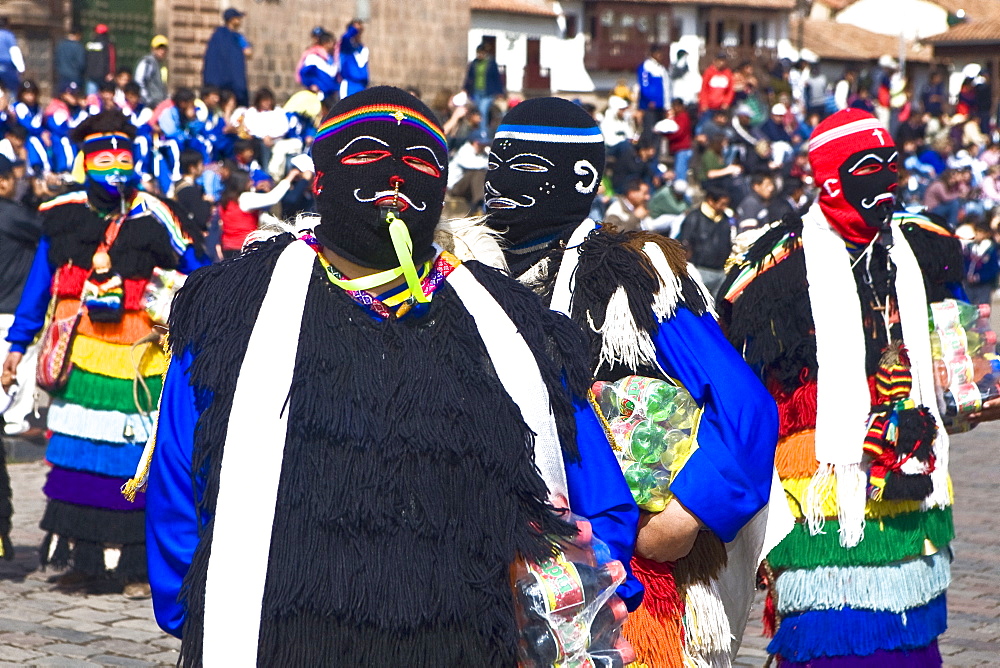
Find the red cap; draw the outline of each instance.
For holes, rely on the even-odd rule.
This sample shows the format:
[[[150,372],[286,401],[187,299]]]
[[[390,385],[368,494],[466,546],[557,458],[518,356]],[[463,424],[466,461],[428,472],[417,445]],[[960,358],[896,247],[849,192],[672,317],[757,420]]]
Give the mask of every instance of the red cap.
[[[818,125],[810,137],[808,147],[815,183],[820,189],[819,204],[834,228],[847,240],[857,243],[867,243],[874,238],[878,230],[868,226],[850,203],[845,199],[839,173],[840,168],[849,156],[861,150],[895,146],[891,135],[872,114],[858,109],[849,108],[834,113]]]
[[[105,34],[109,31],[107,25],[103,24],[97,24],[94,29],[94,32],[98,34]]]

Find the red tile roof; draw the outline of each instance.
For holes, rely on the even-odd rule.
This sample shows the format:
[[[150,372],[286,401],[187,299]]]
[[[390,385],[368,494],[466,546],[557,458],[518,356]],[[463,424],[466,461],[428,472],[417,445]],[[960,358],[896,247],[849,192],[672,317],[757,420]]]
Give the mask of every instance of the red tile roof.
[[[1000,18],[985,18],[981,19],[971,18],[942,33],[925,38],[924,42],[934,45],[961,45],[994,44],[1000,43]]]
[[[805,19],[803,35],[803,47],[817,54],[821,60],[848,61],[874,61],[883,55],[899,56],[898,37],[874,33],[856,26],[828,20]],[[929,62],[931,54],[930,49],[916,44],[911,44],[907,54],[907,59],[916,62]],[[798,18],[790,19],[789,32],[794,42],[798,33]]]
[[[701,7],[738,7],[759,9],[792,10],[796,8],[797,0],[702,0],[698,1],[692,0],[626,0],[631,3],[670,5],[688,5],[695,4]]]
[[[477,11],[526,15],[545,17],[556,17],[557,13],[552,8],[551,4],[544,0],[537,2],[529,0],[471,0],[470,7],[472,11]]]

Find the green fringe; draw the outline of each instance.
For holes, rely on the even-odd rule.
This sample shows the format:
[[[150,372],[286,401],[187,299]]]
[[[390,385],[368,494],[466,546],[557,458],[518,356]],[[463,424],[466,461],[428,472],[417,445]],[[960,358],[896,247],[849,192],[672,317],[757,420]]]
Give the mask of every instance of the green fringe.
[[[839,540],[839,521],[827,519],[823,534],[811,536],[806,525],[800,521],[786,538],[768,554],[767,560],[772,569],[779,570],[793,568],[816,568],[826,566],[880,566],[923,555],[927,538],[938,550],[944,549],[954,536],[952,509],[947,507],[867,521],[863,540],[855,547],[848,549],[841,546]]]
[[[51,394],[71,403],[95,410],[107,410],[133,414],[138,411],[133,398],[133,381],[114,378],[92,373],[75,367],[70,374],[66,386],[60,390]],[[162,387],[162,379],[159,375],[144,378],[152,396],[150,404],[146,406],[146,395],[139,386],[138,395],[146,410],[155,410]]]

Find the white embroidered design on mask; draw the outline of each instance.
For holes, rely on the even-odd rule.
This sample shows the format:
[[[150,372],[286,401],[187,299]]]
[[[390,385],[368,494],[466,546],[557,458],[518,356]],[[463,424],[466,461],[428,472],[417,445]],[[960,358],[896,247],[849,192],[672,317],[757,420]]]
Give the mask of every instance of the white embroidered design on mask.
[[[593,164],[587,160],[578,160],[574,166],[574,173],[579,176],[585,176],[590,175],[591,177],[589,184],[585,184],[583,180],[577,182],[575,185],[576,190],[581,194],[591,194],[595,189],[599,180],[599,175]]]

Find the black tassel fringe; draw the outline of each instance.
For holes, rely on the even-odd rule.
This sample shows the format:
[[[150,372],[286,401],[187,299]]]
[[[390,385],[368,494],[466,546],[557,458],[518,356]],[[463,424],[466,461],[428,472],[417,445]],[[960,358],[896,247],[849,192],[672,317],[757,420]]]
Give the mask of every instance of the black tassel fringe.
[[[551,536],[570,537],[576,529],[558,518],[546,501],[546,490],[530,460],[533,437],[497,377],[474,324],[447,283],[434,296],[428,315],[396,321],[374,321],[317,270],[310,285],[289,405],[289,432],[272,538],[260,638],[260,665],[514,665],[517,646],[508,568],[517,554],[536,560],[552,554]],[[195,352],[191,376],[201,412],[195,435],[194,470],[206,486],[198,504],[202,517],[211,517],[218,494],[219,467],[236,375],[274,264],[290,235],[263,242],[244,256],[194,274],[179,296],[172,313],[173,350]],[[572,405],[563,386],[582,393],[589,382],[585,365],[569,363],[583,345],[580,333],[564,318],[545,311],[533,293],[491,270],[471,262],[467,266],[502,305],[534,352],[547,384],[567,460],[577,459]],[[205,578],[213,528],[206,522],[181,594],[187,614],[180,664],[194,667],[201,662]]]

